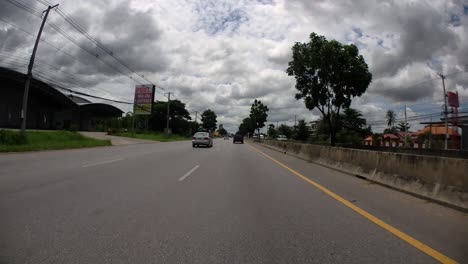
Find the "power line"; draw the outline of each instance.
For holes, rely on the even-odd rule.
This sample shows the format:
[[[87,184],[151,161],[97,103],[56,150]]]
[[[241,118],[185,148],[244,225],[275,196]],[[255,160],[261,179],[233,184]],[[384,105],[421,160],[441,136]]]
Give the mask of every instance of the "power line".
[[[67,52],[51,43],[45,40],[41,39],[40,41],[54,48],[55,49],[81,63],[82,63],[79,59]],[[31,36],[31,37],[35,37],[33,33],[29,32],[18,26],[12,23],[1,18],[0,17],[0,21],[1,21],[23,32]]]
[[[139,84],[143,84],[133,78],[134,77],[129,76],[125,73],[101,59],[98,54],[90,50],[82,44],[67,33],[57,25],[50,21],[46,22],[59,33],[79,47],[112,69],[129,78]],[[41,16],[41,13],[38,11],[28,7],[14,0],[5,0],[29,13],[39,17]],[[2,19],[2,21],[9,24],[14,27],[19,29],[19,27],[15,26],[11,23],[7,21]],[[47,43],[51,46],[58,50],[62,50],[61,49],[49,43]],[[21,29],[20,30],[30,35],[35,36],[25,30]],[[128,67],[120,62],[119,63],[128,68]],[[137,75],[141,77],[139,73]],[[69,55],[73,57],[72,55],[68,54]]]
[[[70,57],[81,64],[83,64],[83,62],[81,61],[76,57],[66,52],[52,44],[44,40],[39,40],[42,42],[69,56]],[[9,22],[0,18],[0,20],[8,24],[29,35],[34,36],[33,34]],[[12,56],[16,56],[16,59],[19,59],[27,61],[30,60],[26,58],[22,58],[13,53],[8,55]],[[46,63],[41,62],[38,66],[42,66],[42,64],[44,64],[56,70],[61,71],[61,70],[53,66],[49,65]],[[23,53],[16,50],[14,51],[27,57],[30,54]],[[87,82],[85,86],[95,86],[98,84],[96,83],[92,84],[88,83]],[[111,94],[109,91],[102,89],[105,92]],[[43,61],[41,59],[37,58],[39,61]],[[20,68],[23,66],[21,66],[14,69]],[[76,81],[76,78],[72,78],[75,79]]]
[[[39,80],[43,81],[54,87],[54,88],[63,90],[77,94],[78,94],[94,98],[118,103],[129,104],[133,104],[132,102],[124,101],[113,99],[92,95],[77,91],[73,89],[65,87],[62,84],[58,83],[54,80],[52,80],[40,73],[38,73],[37,76],[40,77]]]
[[[43,81],[47,83],[52,86],[63,87],[61,88],[72,89],[67,87],[74,87],[75,89],[84,90],[91,90],[98,93],[102,93],[102,91],[94,90],[96,89],[84,88],[80,87],[75,84],[69,83],[64,83],[57,80],[56,81],[57,78],[41,71],[36,71],[34,75],[38,77],[38,79]],[[104,92],[110,95],[112,95],[112,93],[105,91]]]
[[[51,6],[53,5],[49,2],[45,0],[36,0],[46,6]]]
[[[42,16],[42,14],[41,12],[27,6],[17,1],[13,0],[4,0],[15,6],[35,16],[40,17]]]
[[[78,42],[77,40],[72,37],[54,23],[49,21],[50,22],[46,22],[59,33],[72,42],[80,48],[88,53],[112,69],[120,73],[125,76],[127,76],[127,74],[123,72],[119,69],[102,60],[98,54],[94,53],[86,47]],[[130,76],[127,77],[131,79],[139,84],[143,84],[142,83],[134,79]]]
[[[99,92],[103,91],[109,94],[113,94],[110,91],[103,89],[98,90],[90,88],[99,84],[98,82],[93,83],[81,80],[73,75],[62,70],[54,66],[44,62],[41,58],[36,58],[36,64],[37,68],[34,69],[34,72],[42,72],[37,70],[41,68],[43,74],[47,74],[51,77],[55,78],[62,79],[67,83],[86,87],[90,90],[94,90],[95,92]],[[20,65],[16,61],[19,60],[25,62],[29,60],[15,54],[8,54],[0,52],[0,57],[12,58],[15,60],[15,65]],[[64,75],[60,75],[59,72],[63,74]],[[19,54],[23,54],[20,51]],[[27,56],[26,54],[23,56]],[[53,69],[51,70],[48,69]]]
[[[137,72],[131,67],[120,59],[117,55],[102,44],[95,38],[93,37],[77,23],[74,19],[70,17],[64,12],[59,8],[56,9],[57,13],[69,23],[73,27],[80,33],[89,40],[106,53],[113,58],[120,64],[130,71],[144,80],[149,83],[153,83],[153,82],[149,80],[143,75]]]

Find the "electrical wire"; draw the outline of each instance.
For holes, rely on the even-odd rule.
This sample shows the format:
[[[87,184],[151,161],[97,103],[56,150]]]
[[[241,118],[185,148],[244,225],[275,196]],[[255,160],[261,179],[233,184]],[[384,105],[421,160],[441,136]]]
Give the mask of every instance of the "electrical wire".
[[[120,64],[130,71],[144,80],[149,83],[153,83],[153,82],[149,80],[143,75],[134,70],[133,68],[124,62],[113,52],[106,47],[95,38],[93,37],[77,23],[74,19],[70,17],[64,12],[59,8],[55,9],[59,15],[63,18],[73,27],[86,38],[89,40],[106,53],[113,58]]]
[[[35,16],[40,17],[42,16],[42,14],[41,12],[27,6],[15,0],[4,0],[15,6]]]

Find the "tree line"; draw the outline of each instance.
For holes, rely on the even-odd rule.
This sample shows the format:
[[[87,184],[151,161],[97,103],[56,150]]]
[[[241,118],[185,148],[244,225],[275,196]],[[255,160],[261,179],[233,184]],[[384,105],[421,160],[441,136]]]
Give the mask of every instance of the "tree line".
[[[322,114],[314,129],[302,119],[292,127],[283,124],[276,128],[273,123],[268,126],[268,135],[273,138],[280,134],[293,139],[302,141],[327,142],[333,146],[337,143],[346,144],[362,144],[363,137],[372,134],[372,130],[359,110],[350,107],[353,99],[362,95],[366,91],[372,80],[372,75],[369,71],[367,64],[356,46],[352,44],[346,45],[334,40],[328,40],[323,36],[313,33],[309,37],[309,42],[304,43],[296,42],[292,48],[292,60],[288,63],[287,74],[295,78],[296,100],[302,100],[306,108],[312,110],[317,109]],[[244,118],[239,126],[239,133],[246,134],[252,134],[260,128],[264,127],[266,120],[268,108],[262,104],[258,99],[252,104],[249,117]]]
[[[135,121],[135,129],[137,133],[150,132],[161,132],[165,131],[167,120],[167,106],[168,102],[164,101],[157,101],[153,103],[153,109],[151,114],[146,116],[142,115],[133,116],[132,112],[128,112],[124,116],[107,120],[103,126],[103,130],[111,129],[117,131],[131,131],[133,128],[133,121]],[[172,133],[186,136],[190,136],[199,131],[214,132],[217,126],[217,115],[211,109],[207,109],[201,113],[200,119],[201,123],[197,121],[193,120],[184,103],[179,100],[170,100],[169,117],[169,127],[172,131]]]

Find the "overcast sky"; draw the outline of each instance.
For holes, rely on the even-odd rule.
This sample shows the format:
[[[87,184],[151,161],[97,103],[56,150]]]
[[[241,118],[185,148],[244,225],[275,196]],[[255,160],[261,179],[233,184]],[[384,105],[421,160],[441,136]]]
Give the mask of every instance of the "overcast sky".
[[[240,121],[248,115],[250,106],[254,99],[259,99],[270,107],[268,122],[293,124],[295,114],[297,119],[316,120],[319,113],[305,109],[303,102],[295,100],[294,79],[284,73],[291,58],[291,47],[294,43],[307,41],[310,33],[314,32],[344,43],[355,43],[365,58],[373,75],[373,81],[364,96],[354,101],[352,106],[362,111],[371,123],[382,119],[386,110],[393,108],[401,118],[406,103],[409,116],[441,112],[442,86],[436,72],[447,73],[447,91],[458,91],[462,104],[468,105],[468,53],[468,1],[454,0],[409,1],[399,0],[354,1],[336,0],[246,0],[242,1],[224,0],[132,0],[76,0],[72,1],[58,1],[60,9],[134,70],[169,91],[186,104],[193,117],[195,112],[211,108],[218,116],[218,122],[234,133]],[[71,82],[89,93],[115,99],[129,101],[133,99],[135,80],[146,82],[123,67],[73,28],[55,11],[51,11],[49,19],[86,48],[99,55],[100,59],[113,66],[109,67],[57,32],[50,24],[46,24],[43,39],[63,51],[58,50],[42,42],[37,55],[37,67],[33,73],[60,82]],[[24,31],[37,35],[41,19],[32,15],[4,0],[0,0],[0,66],[7,66],[25,72],[27,60],[35,38]],[[14,0],[35,10],[42,11],[47,7],[36,0]],[[155,99],[166,100],[160,88]],[[115,104],[126,112],[131,106]]]

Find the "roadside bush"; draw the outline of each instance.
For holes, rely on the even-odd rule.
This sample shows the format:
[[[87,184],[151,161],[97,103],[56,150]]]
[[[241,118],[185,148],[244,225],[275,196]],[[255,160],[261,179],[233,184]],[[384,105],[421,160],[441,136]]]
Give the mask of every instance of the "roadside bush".
[[[7,145],[18,145],[27,143],[27,138],[20,133],[19,131],[15,131],[5,130],[1,129],[3,130],[0,130],[0,144]]]
[[[75,124],[71,124],[68,130],[69,131],[73,132],[77,132],[79,130],[79,126]]]

